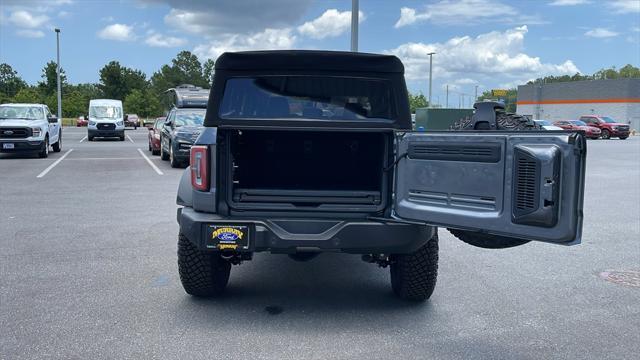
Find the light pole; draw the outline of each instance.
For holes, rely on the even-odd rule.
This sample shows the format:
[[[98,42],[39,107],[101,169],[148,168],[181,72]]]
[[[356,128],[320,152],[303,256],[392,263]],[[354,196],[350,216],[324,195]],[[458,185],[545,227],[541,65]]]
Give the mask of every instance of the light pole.
[[[55,27],[57,46],[57,74],[56,72],[57,78],[57,116],[60,120],[61,122],[62,116],[61,92],[60,69],[60,54],[59,39],[60,29]]]
[[[477,96],[478,90],[478,85],[475,85],[475,93],[474,102],[477,102],[478,100],[478,94]]]
[[[352,0],[351,24],[351,52],[358,52],[358,32],[359,4],[359,0]]]
[[[429,75],[429,87],[428,102],[428,106],[431,107],[432,105],[432,56],[437,53],[433,52],[431,52],[427,54],[430,58]]]

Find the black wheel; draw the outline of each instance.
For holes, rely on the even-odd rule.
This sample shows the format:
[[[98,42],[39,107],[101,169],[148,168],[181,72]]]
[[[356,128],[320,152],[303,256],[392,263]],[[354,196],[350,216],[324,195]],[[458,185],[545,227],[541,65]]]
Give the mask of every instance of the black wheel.
[[[627,136],[623,137],[619,137],[620,140],[624,140],[628,138]]]
[[[411,254],[394,255],[390,256],[391,266],[390,264],[391,283],[394,293],[399,297],[406,300],[419,301],[427,300],[431,296],[434,291],[437,279],[438,261],[438,238],[437,233],[422,247],[415,252]]]
[[[93,142],[94,138],[93,136],[88,136],[87,139],[87,141],[91,142],[92,140]]]
[[[151,141],[150,143],[149,141],[148,146],[148,151],[152,151]]]
[[[477,247],[495,249],[508,248],[522,245],[530,241],[514,238],[497,236],[474,232],[451,229],[448,229],[453,235],[464,242]],[[517,114],[507,113],[500,109],[496,109],[496,120],[497,130],[514,131],[530,131],[543,129],[537,124],[535,122]],[[472,130],[472,122],[471,117],[466,117],[456,122],[450,126],[450,130]]]
[[[609,130],[605,129],[602,129],[601,134],[601,138],[604,139],[610,139],[611,136]]]
[[[54,152],[60,152],[62,149],[62,133],[60,129],[58,140],[55,144],[53,144],[52,148]]]
[[[42,158],[47,158],[49,154],[49,139],[47,134],[45,137],[44,144],[42,149],[38,154],[39,157]]]
[[[156,156],[160,154],[160,150],[152,150],[152,155],[156,155]]]
[[[176,168],[181,167],[182,164],[175,158],[174,153],[173,146],[171,143],[169,146],[170,151],[169,156],[170,165],[172,168]]]
[[[222,294],[227,285],[230,273],[231,264],[215,253],[204,253],[198,250],[184,235],[180,234],[178,238],[178,269],[181,282],[184,289],[188,294],[199,297],[213,297]]]
[[[160,148],[160,152],[161,160],[165,161],[169,160],[169,155],[166,153],[165,152],[161,141]]]

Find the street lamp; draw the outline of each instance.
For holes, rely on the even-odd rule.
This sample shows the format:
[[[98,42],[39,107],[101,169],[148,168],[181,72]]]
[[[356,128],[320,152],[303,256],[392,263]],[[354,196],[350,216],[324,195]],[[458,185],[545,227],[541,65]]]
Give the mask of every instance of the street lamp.
[[[359,23],[358,25],[359,19],[359,0],[352,0],[351,23],[351,52],[358,52],[358,29]]]
[[[57,116],[60,120],[61,122],[62,116],[61,93],[60,68],[60,56],[59,39],[60,29],[55,27],[57,46],[57,101]]]
[[[432,56],[437,53],[433,52],[431,52],[427,54],[430,58],[429,75],[429,85],[428,102],[428,106],[431,107],[432,107]]]

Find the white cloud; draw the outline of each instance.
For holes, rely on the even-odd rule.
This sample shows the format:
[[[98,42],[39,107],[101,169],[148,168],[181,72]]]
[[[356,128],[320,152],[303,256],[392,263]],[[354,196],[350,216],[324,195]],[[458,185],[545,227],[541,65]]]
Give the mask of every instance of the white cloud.
[[[58,13],[58,17],[61,18],[68,18],[71,14],[70,12],[66,11],[59,11]]]
[[[107,26],[98,32],[98,37],[108,40],[125,41],[130,41],[135,40],[136,37],[133,30],[133,27],[128,25],[115,23]]]
[[[23,30],[18,30],[17,29],[16,34],[21,37],[32,38],[41,38],[45,36],[44,32],[40,30],[26,29],[21,29]]]
[[[107,17],[102,17],[100,20],[104,22],[113,22],[115,20],[113,16],[105,16]]]
[[[168,48],[184,46],[187,42],[187,40],[183,38],[174,37],[170,36],[166,36],[156,33],[150,30],[148,33],[149,35],[144,42],[151,47],[164,47]]]
[[[633,27],[632,26],[631,31],[636,32],[640,32],[640,26],[635,26],[637,27]]]
[[[406,43],[385,52],[398,56],[404,63],[406,77],[410,80],[422,80],[428,78],[429,68],[429,52],[437,52],[433,57],[434,68],[433,73],[434,78],[455,79],[468,77],[481,78],[488,81],[496,82],[501,80],[505,82],[522,79],[522,81],[544,75],[573,74],[580,71],[570,59],[561,64],[543,63],[539,57],[531,56],[524,53],[524,38],[528,31],[526,25],[501,32],[495,31],[483,34],[476,37],[465,36],[452,38],[443,43],[426,44],[422,43]]]
[[[616,13],[622,14],[627,13],[640,13],[640,0],[608,0],[605,4]]]
[[[488,21],[510,22],[515,18],[519,16],[518,12],[512,7],[495,0],[442,0],[436,3],[426,5],[424,11],[420,12],[415,9],[406,7],[401,8],[400,17],[396,23],[395,28],[406,26],[414,23],[428,21],[439,24],[455,24],[459,25],[468,24],[475,24]],[[531,17],[527,17],[529,22],[535,19]]]
[[[210,58],[214,59],[224,52],[230,51],[265,50],[288,49],[293,47],[297,39],[295,35],[292,35],[292,28],[285,28],[283,29],[266,29],[262,32],[251,34],[247,36],[238,34],[225,36],[221,39],[212,41],[209,43],[196,46],[194,52],[199,58]]]
[[[17,27],[26,28],[32,29],[40,27],[46,24],[49,20],[48,16],[41,14],[33,14],[25,10],[19,10],[12,12],[8,18],[8,21]]]
[[[620,34],[616,32],[605,28],[594,28],[584,33],[585,36],[596,38],[604,38],[615,37],[619,35]]]
[[[554,6],[570,6],[581,5],[590,3],[590,1],[588,0],[555,0],[551,2],[550,1],[549,5]]]
[[[311,21],[306,22],[297,28],[299,33],[305,36],[316,39],[322,39],[328,37],[335,37],[340,35],[350,29],[351,19],[351,11],[345,11],[341,12],[336,9],[328,9],[319,17]],[[365,16],[363,12],[359,11],[358,16],[359,23],[365,20]]]
[[[172,27],[185,32],[196,34],[212,39],[221,35],[246,34],[251,34],[262,31],[267,28],[274,29],[290,28],[299,22],[313,0],[263,0],[259,1],[249,0],[216,1],[215,6],[211,6],[211,0],[146,0],[158,3],[164,3],[170,6],[171,10],[164,18],[165,23]]]

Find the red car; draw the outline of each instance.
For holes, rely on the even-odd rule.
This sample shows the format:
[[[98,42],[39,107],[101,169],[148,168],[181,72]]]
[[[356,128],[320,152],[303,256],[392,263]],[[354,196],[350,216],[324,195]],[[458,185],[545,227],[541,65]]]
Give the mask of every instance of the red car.
[[[148,147],[149,151],[151,151],[153,155],[159,155],[160,151],[160,136],[164,123],[166,119],[165,117],[158,117],[155,121],[152,127],[149,128],[148,141]]]
[[[601,135],[602,139],[608,139],[613,137],[617,137],[622,140],[628,138],[630,128],[628,124],[620,123],[616,121],[612,118],[607,116],[595,115],[584,115],[580,117],[581,121],[585,122],[588,126],[598,128],[601,130]]]
[[[78,127],[86,127],[88,124],[88,120],[86,116],[80,116],[77,118],[76,125]]]
[[[599,128],[593,127],[588,125],[582,121],[578,120],[564,120],[562,121],[558,121],[554,122],[554,125],[566,130],[580,130],[584,131],[587,137],[593,139],[597,139],[601,136],[601,132]]]

